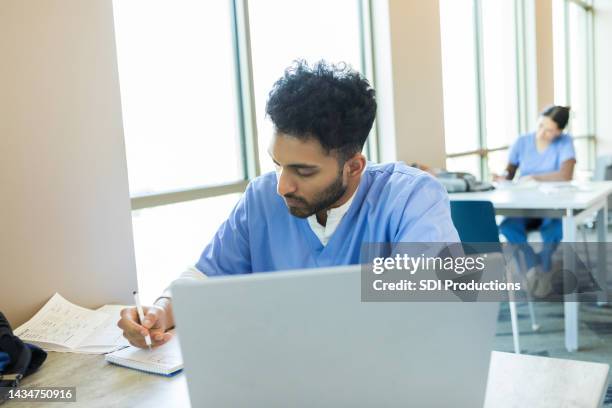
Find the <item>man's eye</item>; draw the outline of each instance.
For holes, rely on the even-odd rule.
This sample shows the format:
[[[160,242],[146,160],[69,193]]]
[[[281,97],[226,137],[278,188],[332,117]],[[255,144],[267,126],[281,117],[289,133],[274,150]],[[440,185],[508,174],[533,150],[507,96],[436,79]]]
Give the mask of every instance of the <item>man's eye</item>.
[[[301,177],[308,177],[312,176],[317,172],[313,171],[296,171],[297,175]]]

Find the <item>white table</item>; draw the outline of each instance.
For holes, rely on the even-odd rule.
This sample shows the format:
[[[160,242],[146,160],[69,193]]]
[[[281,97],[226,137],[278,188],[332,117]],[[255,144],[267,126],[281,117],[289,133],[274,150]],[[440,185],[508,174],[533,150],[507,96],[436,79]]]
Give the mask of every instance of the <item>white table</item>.
[[[530,182],[523,184],[502,184],[496,190],[481,192],[448,194],[452,201],[490,201],[499,215],[522,217],[538,217],[561,218],[563,227],[563,242],[576,242],[577,226],[596,213],[598,242],[607,242],[607,197],[612,194],[612,181],[597,182],[545,183]],[[576,351],[578,347],[578,305],[575,294],[566,295],[564,304],[565,320],[565,344],[568,351]],[[598,302],[603,303],[607,302],[607,278],[605,264],[605,253],[599,254],[602,261],[598,263],[598,281],[603,289],[598,295]]]
[[[570,407],[597,408],[601,407],[605,398],[608,381],[609,365],[600,363],[577,361],[529,355],[520,355],[493,351],[491,357],[484,408],[503,408],[524,407],[535,408],[558,407]]]

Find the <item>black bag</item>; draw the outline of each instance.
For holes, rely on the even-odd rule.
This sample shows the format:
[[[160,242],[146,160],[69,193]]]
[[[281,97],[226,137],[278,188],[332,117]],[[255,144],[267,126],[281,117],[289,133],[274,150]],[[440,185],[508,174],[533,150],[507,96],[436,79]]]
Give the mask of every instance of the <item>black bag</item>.
[[[437,180],[445,187],[448,193],[461,192],[473,192],[493,190],[495,188],[491,183],[478,181],[475,176],[469,173],[461,172],[450,172],[444,171],[437,174],[436,175]]]
[[[0,404],[5,401],[9,388],[6,387],[17,387],[21,378],[28,376],[37,370],[43,364],[48,354],[40,348],[34,345],[22,342],[18,337],[14,335],[8,321],[0,311],[0,353],[6,353],[9,359],[8,364],[1,368],[0,366],[0,387],[4,387],[4,392],[0,391]]]

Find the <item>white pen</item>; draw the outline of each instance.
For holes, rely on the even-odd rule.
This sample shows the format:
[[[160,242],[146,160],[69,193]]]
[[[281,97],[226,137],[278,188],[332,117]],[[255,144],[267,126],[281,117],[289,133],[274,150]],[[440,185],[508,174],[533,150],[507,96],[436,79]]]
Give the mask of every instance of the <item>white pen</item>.
[[[143,311],[142,306],[139,299],[138,293],[137,291],[133,291],[134,298],[141,326],[144,320],[144,315]],[[152,344],[150,335],[148,333],[145,337],[145,342],[149,349],[151,349],[151,344]]]

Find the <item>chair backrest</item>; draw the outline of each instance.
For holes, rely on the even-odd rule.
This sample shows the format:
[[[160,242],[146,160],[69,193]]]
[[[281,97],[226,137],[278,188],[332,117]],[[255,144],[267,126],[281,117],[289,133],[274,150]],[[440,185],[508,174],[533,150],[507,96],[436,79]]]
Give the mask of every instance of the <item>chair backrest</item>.
[[[492,203],[488,201],[467,201],[451,201],[450,203],[452,220],[462,242],[476,242],[499,243],[499,233],[495,218],[495,212]]]
[[[593,180],[597,181],[601,181],[612,180],[612,155],[604,155],[598,157],[597,160],[595,170],[593,176]]]
[[[593,181],[607,181],[612,180],[612,155],[602,155],[597,158],[595,169],[593,176]],[[612,213],[612,196],[608,198],[608,211]]]

